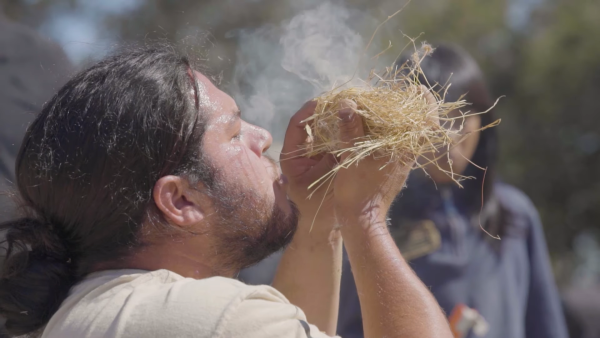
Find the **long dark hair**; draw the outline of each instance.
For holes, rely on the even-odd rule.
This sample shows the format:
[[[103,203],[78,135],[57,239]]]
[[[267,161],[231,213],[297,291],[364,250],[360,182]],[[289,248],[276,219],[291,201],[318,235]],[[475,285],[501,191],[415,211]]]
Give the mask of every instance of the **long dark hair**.
[[[436,91],[440,91],[442,86],[451,83],[445,98],[448,101],[457,101],[464,95],[464,99],[469,103],[468,110],[472,112],[484,112],[491,108],[494,104],[481,70],[475,60],[462,48],[453,44],[438,44],[432,55],[424,58],[421,65],[425,77],[420,77],[420,83],[431,85]],[[493,194],[494,184],[496,177],[496,163],[498,152],[497,128],[491,128],[481,131],[479,141],[471,161],[480,167],[487,168],[486,172],[469,163],[463,175],[475,178],[461,182],[464,188],[458,191],[470,216],[477,215],[483,210],[482,224],[491,232],[495,234],[505,234],[501,224],[505,223],[502,218],[504,212]],[[422,207],[413,204],[418,198],[411,202],[411,197],[406,196],[399,205],[405,205],[403,211],[411,212]],[[485,126],[495,121],[494,109],[481,116],[481,125]],[[403,55],[396,63],[400,65],[409,60],[410,55]],[[410,186],[403,195],[412,195],[416,194]],[[423,189],[423,185],[416,185],[415,189]],[[482,209],[482,186],[484,205]]]
[[[184,175],[191,181],[209,180],[200,152],[205,120],[199,109],[198,88],[188,59],[169,45],[154,45],[141,48],[130,48],[106,59],[75,76],[49,101],[28,129],[16,161],[17,188],[28,216],[0,224],[0,231],[6,231],[7,255],[0,281],[0,314],[6,318],[6,329],[12,336],[31,333],[44,326],[58,308],[72,286],[101,263],[120,261],[145,243],[143,233],[151,232],[142,225],[151,224],[153,230],[169,227],[158,215],[152,197],[152,190],[156,181],[165,174]]]

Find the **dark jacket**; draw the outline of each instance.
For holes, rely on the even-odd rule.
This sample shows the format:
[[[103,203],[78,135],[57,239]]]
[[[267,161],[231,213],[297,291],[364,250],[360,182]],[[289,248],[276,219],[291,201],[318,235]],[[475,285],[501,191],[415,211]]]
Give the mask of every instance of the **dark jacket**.
[[[391,211],[391,230],[401,250],[410,259],[410,264],[416,273],[431,290],[445,312],[449,315],[457,304],[464,304],[478,311],[490,325],[486,338],[567,338],[565,322],[551,268],[541,223],[535,208],[531,202],[522,192],[506,184],[497,183],[494,188],[493,196],[510,216],[506,221],[510,222],[506,233],[500,241],[492,239],[481,230],[477,218],[468,217],[466,207],[461,204],[461,195],[464,191],[457,188],[445,189],[427,195],[425,203],[411,208],[409,220],[399,221],[400,216]],[[361,316],[359,302],[349,262],[345,258],[343,271],[338,334],[345,338],[363,337]],[[415,229],[423,230],[416,236],[406,236]],[[404,203],[401,197],[393,208],[398,209],[400,203]],[[427,224],[435,229],[424,231]]]

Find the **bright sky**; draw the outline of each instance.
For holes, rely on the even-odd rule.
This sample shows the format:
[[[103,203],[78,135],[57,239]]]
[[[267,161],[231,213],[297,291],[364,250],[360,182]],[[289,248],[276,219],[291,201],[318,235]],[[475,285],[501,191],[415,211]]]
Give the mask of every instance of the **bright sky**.
[[[125,13],[136,9],[142,4],[142,0],[77,0],[78,5],[75,10],[65,6],[56,6],[52,9],[49,17],[45,23],[41,26],[40,31],[44,34],[48,35],[60,43],[63,47],[68,55],[74,63],[79,63],[88,58],[100,58],[106,53],[110,46],[117,42],[118,37],[112,31],[102,31],[103,26],[102,23],[107,15],[114,14]]]

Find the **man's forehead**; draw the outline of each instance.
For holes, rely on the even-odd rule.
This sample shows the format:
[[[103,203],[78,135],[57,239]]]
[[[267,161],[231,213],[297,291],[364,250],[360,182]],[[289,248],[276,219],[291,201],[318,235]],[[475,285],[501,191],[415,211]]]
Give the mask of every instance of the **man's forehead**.
[[[212,83],[205,75],[198,71],[194,70],[193,72],[196,79],[198,81],[206,87],[208,88],[210,87],[214,87],[214,85]]]
[[[209,110],[212,113],[220,111],[223,112],[237,111],[237,106],[234,100],[227,94],[216,87],[210,80],[210,79],[200,72],[194,70],[194,76],[196,79],[198,86],[199,105],[205,109]]]

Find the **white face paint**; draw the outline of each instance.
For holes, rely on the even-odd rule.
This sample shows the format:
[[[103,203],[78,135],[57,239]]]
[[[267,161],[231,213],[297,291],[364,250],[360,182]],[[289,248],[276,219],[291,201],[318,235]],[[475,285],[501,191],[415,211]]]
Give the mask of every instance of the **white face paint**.
[[[206,86],[200,81],[196,81],[198,88],[198,92],[199,106],[205,110],[212,112],[222,109],[221,108],[217,103],[210,99]]]
[[[206,128],[209,130],[222,126],[222,125],[226,125],[233,122],[236,118],[235,116],[227,115],[219,115],[221,116],[216,116]]]

